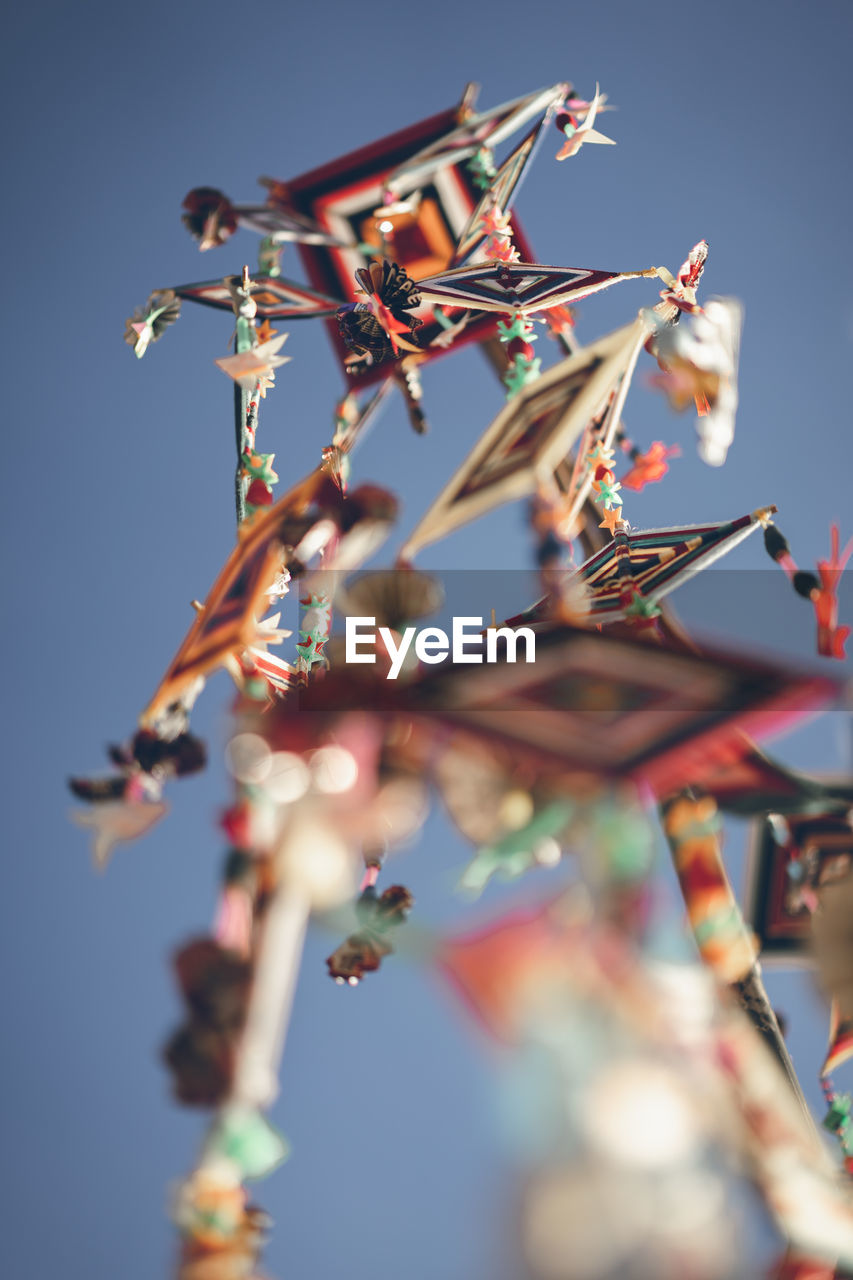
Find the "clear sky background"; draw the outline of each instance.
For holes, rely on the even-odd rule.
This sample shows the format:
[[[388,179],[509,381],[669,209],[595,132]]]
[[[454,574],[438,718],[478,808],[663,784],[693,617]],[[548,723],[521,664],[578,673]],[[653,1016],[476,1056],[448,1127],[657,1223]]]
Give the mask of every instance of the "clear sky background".
[[[194,1159],[201,1118],[172,1104],[158,1049],[180,1017],[167,957],[182,940],[209,928],[224,845],[214,823],[229,794],[220,757],[230,688],[224,676],[211,681],[193,721],[212,747],[209,772],[171,789],[172,815],[144,842],[121,849],[104,877],[93,874],[83,834],[68,824],[67,774],[99,771],[105,742],[127,737],[191,619],[189,600],[204,595],[233,542],[231,388],[212,361],[227,351],[230,317],[187,305],[180,323],[138,363],[122,341],[123,320],[156,287],[226,274],[255,261],[257,239],[242,232],[223,249],[200,257],[179,221],[181,199],[192,186],[217,185],[238,202],[256,199],[259,173],[287,178],[456,102],[468,80],[481,82],[484,107],[564,78],[591,96],[597,80],[620,110],[602,118],[617,148],[588,148],[561,166],[553,130],[520,193],[517,212],[541,262],[613,269],[679,264],[701,236],[712,246],[702,296],[737,294],[746,305],[737,436],[724,470],[709,470],[696,457],[690,415],[676,419],[638,376],[624,415],[638,441],[678,441],[684,449],[667,482],[631,499],[629,517],[639,527],[730,518],[770,501],[802,567],[827,554],[830,519],[850,536],[850,371],[853,342],[850,250],[849,2],[775,0],[592,4],[340,3],[36,3],[7,12],[0,82],[5,130],[5,482],[1,510],[5,591],[5,882],[0,908],[7,1011],[2,1055],[4,1252],[10,1276],[147,1280],[167,1274],[174,1243],[164,1212],[167,1187]],[[514,1152],[498,1119],[501,1065],[431,973],[394,959],[356,991],[336,988],[324,975],[330,937],[310,937],[274,1118],[294,1144],[293,1160],[258,1191],[277,1224],[266,1262],[270,1274],[454,1280],[501,1274],[502,1234],[488,1225],[512,1206]],[[502,391],[474,349],[430,366],[423,377],[431,434],[417,439],[394,402],[356,456],[354,476],[394,487],[404,502],[401,533],[410,527],[501,404]],[[314,466],[343,383],[321,325],[292,324],[288,364],[263,407],[259,440],[286,483]],[[712,589],[691,588],[690,608],[715,631],[805,653],[812,644],[811,609],[792,595],[755,537],[736,552]],[[421,924],[459,923],[471,913],[449,893],[467,852],[439,816],[389,874],[412,887]],[[508,509],[430,550],[424,565],[524,568],[531,547],[518,510]],[[804,974],[771,977],[772,994],[791,1018],[791,1047],[813,1101],[826,1015]],[[777,747],[784,760],[817,771],[850,769],[847,720],[835,714]],[[654,282],[635,282],[584,305],[578,333],[587,341],[657,300]],[[728,852],[739,883],[747,830],[732,827]],[[296,250],[287,250],[283,271],[300,278]],[[493,894],[476,914],[506,900]]]

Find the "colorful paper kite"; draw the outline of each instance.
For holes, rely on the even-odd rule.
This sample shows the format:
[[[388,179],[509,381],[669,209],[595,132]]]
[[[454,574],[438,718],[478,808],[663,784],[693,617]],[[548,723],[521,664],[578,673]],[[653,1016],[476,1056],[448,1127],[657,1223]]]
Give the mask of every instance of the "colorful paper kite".
[[[356,272],[370,266],[366,245],[400,265],[416,281],[445,269],[453,259],[457,243],[479,198],[471,176],[462,164],[478,147],[470,142],[455,153],[455,142],[447,152],[443,146],[458,124],[454,108],[273,188],[276,203],[320,227],[344,247],[300,243],[299,252],[314,290],[358,303]],[[485,137],[493,119],[506,122],[509,134],[545,109],[562,87],[510,104],[473,127]],[[380,232],[377,213],[387,192],[416,188],[421,195],[410,212],[391,216],[392,234]],[[454,342],[454,349],[471,342],[482,342],[495,334],[494,320],[476,316]],[[420,343],[430,359],[445,352],[444,346],[432,344],[445,330],[425,313]],[[345,345],[331,325],[329,331],[347,375],[366,384],[381,375],[374,369],[348,370]],[[394,186],[401,169],[418,154],[437,146],[419,160],[416,181],[409,174],[402,189]],[[521,253],[530,256],[529,246],[515,223],[512,236]],[[450,161],[436,157],[451,155]]]
[[[575,628],[555,626],[536,633],[536,662],[456,667],[425,676],[411,690],[411,709],[484,738],[504,742],[515,750],[582,773],[640,778],[663,796],[693,781],[699,786],[715,767],[748,749],[744,735],[773,733],[810,709],[832,704],[840,686],[828,677],[796,672],[767,663],[706,649],[699,656]]]
[[[527,314],[576,303],[621,281],[656,276],[657,268],[638,271],[620,272],[546,266],[533,262],[522,261],[514,263],[492,263],[480,266],[464,266],[417,281],[422,301],[434,304],[508,313],[518,311]]]
[[[255,274],[250,281],[250,295],[260,317],[267,320],[331,317],[342,303],[340,299],[330,297],[279,276],[275,277]],[[176,286],[173,291],[180,298],[207,306],[228,311],[233,310],[233,292],[227,279]]]
[[[730,551],[769,519],[773,509],[766,508],[721,524],[640,531],[617,530],[612,542],[580,566],[578,574],[586,590],[590,611],[597,621],[614,621],[625,617],[639,599],[653,605],[702,570]]]
[[[550,479],[560,466],[590,420],[611,391],[633,355],[642,326],[637,322],[614,332],[569,357],[523,388],[499,413],[457,472],[409,537],[401,553],[406,561],[423,547],[500,504],[532,493],[540,481]]]

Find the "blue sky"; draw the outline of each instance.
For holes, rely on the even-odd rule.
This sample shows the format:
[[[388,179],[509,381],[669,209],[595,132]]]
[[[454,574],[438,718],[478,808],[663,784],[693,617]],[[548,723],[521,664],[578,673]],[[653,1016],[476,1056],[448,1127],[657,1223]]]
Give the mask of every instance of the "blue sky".
[[[10,1023],[4,1055],[6,1252],[14,1275],[149,1278],[165,1273],[173,1244],[164,1211],[167,1184],[190,1165],[200,1120],[174,1107],[156,1054],[179,1014],[166,961],[181,940],[208,927],[223,848],[214,822],[228,794],[221,757],[229,689],[224,676],[210,683],[193,724],[211,743],[210,771],[171,790],[172,814],[145,842],[120,851],[105,877],[93,874],[82,834],[67,823],[66,775],[99,769],[104,742],[127,736],[233,540],[231,392],[212,359],[227,352],[229,318],[188,306],[179,325],[139,364],[122,342],[123,319],[156,287],[238,270],[258,247],[248,232],[201,259],[179,222],[180,202],[191,186],[216,185],[238,200],[254,199],[258,174],[289,177],[457,101],[467,80],[480,81],[483,106],[567,77],[588,96],[598,80],[620,110],[604,117],[617,148],[585,148],[575,160],[556,166],[557,132],[542,150],[518,200],[518,214],[541,262],[616,269],[679,264],[699,237],[711,243],[702,296],[736,294],[746,306],[737,437],[722,471],[696,459],[690,417],[677,418],[638,380],[624,415],[637,439],[678,441],[684,450],[668,481],[631,500],[637,526],[730,518],[770,501],[803,567],[826,553],[831,519],[849,536],[851,302],[848,59],[853,24],[848,3],[692,3],[495,6],[451,3],[300,6],[285,3],[82,5],[28,3],[6,16],[1,90],[4,100],[7,470],[1,514],[7,599],[6,890],[0,907]],[[259,1194],[278,1224],[267,1258],[270,1274],[422,1277],[496,1275],[502,1246],[485,1220],[512,1200],[512,1159],[494,1117],[499,1068],[432,974],[397,961],[355,992],[337,990],[323,974],[328,937],[310,938],[274,1117],[294,1143],[294,1159]],[[424,380],[431,434],[417,439],[394,403],[364,444],[354,474],[398,490],[408,530],[502,402],[500,389],[476,351],[467,351],[427,369]],[[264,407],[259,438],[285,482],[307,472],[327,438],[341,379],[321,328],[292,325],[288,364]],[[394,873],[414,890],[423,923],[459,922],[467,912],[448,892],[466,851],[437,817]],[[711,629],[804,652],[810,611],[790,593],[771,609],[762,589],[717,594]],[[523,568],[530,549],[519,511],[511,508],[431,549],[424,565]],[[812,1099],[826,1021],[805,974],[772,977],[772,992],[791,1017],[791,1046]],[[836,714],[777,748],[785,760],[816,771],[850,769],[848,730]],[[629,319],[655,286],[631,282],[584,306],[579,331],[583,341]],[[750,584],[767,581],[765,552],[753,538],[729,562]],[[737,881],[747,833],[733,828],[728,849]],[[299,276],[296,251],[286,252],[284,271]]]

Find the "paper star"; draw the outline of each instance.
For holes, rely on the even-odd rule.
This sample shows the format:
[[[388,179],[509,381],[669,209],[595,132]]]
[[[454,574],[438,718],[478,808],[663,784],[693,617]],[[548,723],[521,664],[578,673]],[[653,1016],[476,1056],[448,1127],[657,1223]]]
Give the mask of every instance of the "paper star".
[[[515,357],[513,364],[508,367],[503,376],[504,383],[507,388],[507,398],[511,398],[526,385],[540,375],[541,359],[537,358],[528,361],[523,354],[519,353]]]
[[[615,535],[616,531],[616,525],[623,521],[623,516],[621,507],[606,508],[603,513],[603,519],[598,528],[607,528],[611,535]]]
[[[610,468],[614,457],[614,452],[611,448],[605,447],[600,440],[588,453],[585,460],[585,466],[589,469],[594,469],[600,465],[604,465]]]
[[[507,343],[517,338],[529,342],[537,340],[538,336],[535,332],[535,326],[523,313],[517,312],[511,316],[508,322],[498,320],[497,329],[501,342]]]
[[[246,451],[242,457],[242,467],[244,475],[253,479],[259,479],[269,485],[276,483],[279,478],[272,466],[275,457],[275,453],[265,454]]]
[[[503,214],[499,206],[496,204],[481,216],[481,228],[489,236],[500,236],[509,237],[511,232],[509,215]]]
[[[547,841],[556,848],[556,862],[560,856],[559,837],[566,827],[574,808],[573,801],[563,800],[552,802],[541,807],[530,820],[519,829],[507,832],[496,843],[480,848],[475,857],[465,870],[460,883],[461,887],[480,892],[495,873],[506,880],[517,877],[539,862],[543,843]]]
[[[472,176],[475,186],[479,189],[485,191],[489,189],[491,182],[497,175],[497,171],[494,165],[492,149],[484,146],[475,153],[468,162],[467,167]]]
[[[513,245],[510,237],[492,236],[484,243],[483,250],[485,257],[491,260],[510,264],[514,264],[520,261],[520,255]]]
[[[265,594],[273,598],[280,598],[289,593],[289,584],[291,580],[291,576],[288,570],[284,569],[277,577],[274,583],[267,589]]]
[[[651,620],[660,616],[661,611],[658,605],[652,600],[648,599],[639,592],[635,590],[632,602],[625,610],[625,617],[643,620]]]
[[[155,802],[127,800],[123,799],[93,804],[89,810],[73,810],[71,816],[78,826],[91,828],[93,857],[97,867],[102,870],[108,862],[114,848],[118,843],[134,840],[152,828],[168,811],[168,804],[162,801]]]
[[[272,371],[267,374],[262,374],[258,379],[255,391],[260,398],[265,398],[267,390],[271,389],[275,384],[275,373]],[[252,438],[252,445],[254,441],[254,432]]]
[[[286,638],[291,637],[294,632],[277,627],[281,617],[281,612],[259,622],[255,621],[255,636],[250,646],[258,650],[265,651],[268,645],[272,644],[276,645],[281,643]]]
[[[273,329],[268,319],[264,319],[262,323],[256,327],[256,333],[258,341],[262,345],[273,339],[279,332]]]
[[[604,507],[609,509],[615,505],[621,506],[623,501],[617,492],[622,486],[617,482],[609,482],[603,479],[592,484],[597,494],[599,501],[603,503]]]
[[[314,665],[324,661],[323,649],[327,641],[326,637],[320,639],[312,637],[309,633],[300,631],[300,635],[304,637],[304,641],[295,646],[300,661],[304,668],[310,669]]]
[[[251,392],[256,388],[263,397],[267,388],[274,380],[274,370],[289,361],[290,357],[283,357],[276,354],[287,339],[288,334],[282,334],[270,340],[255,346],[252,350],[216,360],[216,365],[244,389]]]
[[[512,233],[508,215],[502,215],[499,205],[494,205],[492,209],[483,215],[481,219],[481,228],[487,237],[483,247],[483,254],[488,259],[506,262],[519,261],[519,255],[512,242]]]
[[[512,243],[512,231],[509,214],[504,215],[498,203],[494,203],[482,214],[479,220],[480,229],[486,237],[482,250],[485,258],[510,263],[518,261],[520,256]]]

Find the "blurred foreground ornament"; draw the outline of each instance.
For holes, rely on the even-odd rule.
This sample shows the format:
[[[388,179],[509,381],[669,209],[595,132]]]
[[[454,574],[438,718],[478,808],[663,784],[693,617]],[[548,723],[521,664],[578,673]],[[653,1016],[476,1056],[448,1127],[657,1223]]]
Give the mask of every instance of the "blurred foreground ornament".
[[[355,905],[360,924],[358,931],[347,938],[326,961],[330,976],[339,984],[357,985],[367,972],[377,971],[383,958],[394,951],[387,935],[405,920],[413,904],[413,896],[404,886],[393,885],[378,896],[372,887],[365,888]]]
[[[850,820],[852,798],[850,785],[826,783],[805,779],[803,788],[784,806],[768,806],[769,814],[758,825],[750,857],[747,902],[752,924],[765,959],[801,962],[809,956],[812,936],[812,912],[817,909],[822,884],[833,876],[853,874],[853,827]],[[810,806],[798,810],[797,805],[810,802]],[[838,795],[835,804],[831,804],[834,791]]]
[[[164,802],[127,799],[105,801],[85,811],[75,810],[72,816],[77,825],[91,829],[93,834],[92,851],[96,866],[102,868],[107,864],[116,845],[121,842],[132,841],[147,833],[168,811],[168,805]]]

